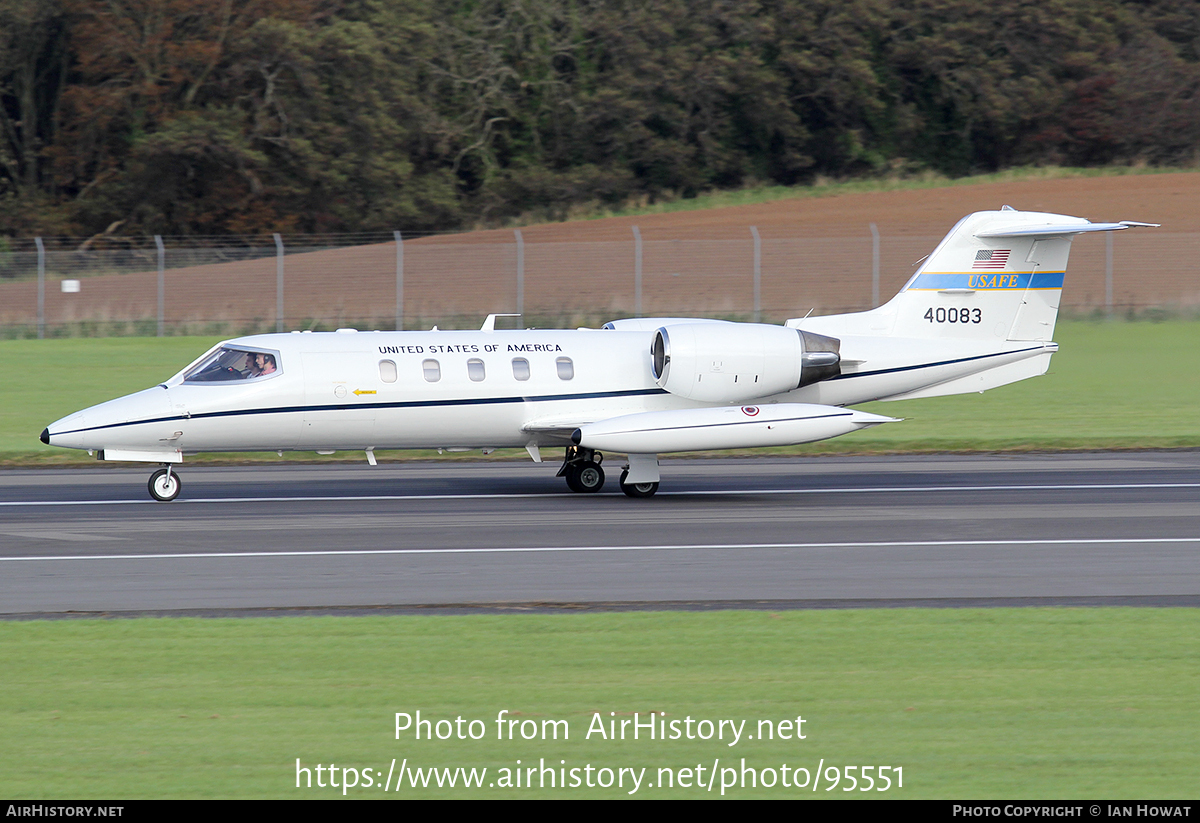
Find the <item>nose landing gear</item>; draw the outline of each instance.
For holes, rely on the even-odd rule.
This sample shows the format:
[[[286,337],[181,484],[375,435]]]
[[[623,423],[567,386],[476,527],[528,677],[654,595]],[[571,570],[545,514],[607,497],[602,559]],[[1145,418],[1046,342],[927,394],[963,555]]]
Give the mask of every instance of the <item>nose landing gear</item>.
[[[151,497],[158,502],[168,502],[173,500],[179,495],[181,488],[181,482],[179,476],[172,472],[170,464],[152,473],[149,480],[148,489]]]
[[[571,491],[579,493],[594,493],[600,491],[605,481],[605,475],[601,466],[603,455],[593,450],[571,445],[566,450],[564,462],[557,475],[565,478],[568,487]]]

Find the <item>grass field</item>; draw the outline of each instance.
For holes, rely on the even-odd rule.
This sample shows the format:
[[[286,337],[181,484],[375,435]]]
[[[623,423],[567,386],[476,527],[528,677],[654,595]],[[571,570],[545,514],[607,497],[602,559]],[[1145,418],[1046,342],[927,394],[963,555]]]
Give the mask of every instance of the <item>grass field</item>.
[[[924,400],[869,404],[864,409],[907,419],[830,441],[774,451],[794,454],[842,452],[1179,448],[1200,448],[1200,430],[1196,411],[1200,403],[1200,322],[1178,320],[1159,322],[1095,322],[1061,321],[1055,334],[1063,349],[1053,358],[1049,375],[984,393]],[[0,341],[0,383],[6,387],[0,398],[0,463],[42,465],[89,460],[84,454],[44,446],[36,439],[44,426],[72,411],[153,385],[175,373],[217,341],[212,337],[77,339],[34,341]],[[501,451],[494,458],[511,459],[519,453]],[[380,453],[381,459],[396,459],[405,453]]]
[[[1200,750],[1195,698],[1200,691],[1200,611],[1193,609],[1087,609],[900,610],[311,618],[74,620],[0,623],[0,734],[6,753],[0,795],[12,798],[257,797],[341,797],[337,788],[296,789],[296,761],[313,771],[318,764],[372,771],[372,786],[349,788],[348,796],[623,797],[631,786],[605,788],[488,788],[519,760],[523,766],[647,768],[638,797],[719,797],[724,768],[791,768],[886,766],[902,768],[903,789],[846,792],[847,778],[826,792],[833,775],[824,771],[818,789],[727,787],[726,797],[1147,798],[1194,797]],[[618,722],[663,711],[667,720],[747,721],[735,746],[727,726],[720,740],[607,740],[587,733],[595,713]],[[393,760],[410,768],[488,768],[482,789],[416,788],[380,788]],[[419,711],[424,720],[484,720],[482,739],[415,740],[410,730],[396,740],[395,713]],[[495,718],[504,708],[518,721],[567,721],[569,739],[497,740]],[[714,790],[659,787],[658,768],[713,767],[719,772]],[[799,718],[805,740],[758,740],[758,722]]]

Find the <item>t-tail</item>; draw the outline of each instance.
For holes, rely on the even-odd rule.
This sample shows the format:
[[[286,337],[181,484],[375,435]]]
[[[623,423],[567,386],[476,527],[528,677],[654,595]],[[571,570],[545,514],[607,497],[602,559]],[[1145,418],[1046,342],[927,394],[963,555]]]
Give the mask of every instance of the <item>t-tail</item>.
[[[1051,341],[1062,293],[1072,239],[1079,234],[1123,230],[1134,227],[1158,225],[1128,221],[1095,224],[1083,218],[1047,213],[1018,211],[1007,206],[998,211],[975,212],[959,221],[894,298],[875,310],[840,317],[841,322],[856,317],[857,333],[905,338],[940,338],[987,341]],[[805,321],[804,328],[816,325]]]

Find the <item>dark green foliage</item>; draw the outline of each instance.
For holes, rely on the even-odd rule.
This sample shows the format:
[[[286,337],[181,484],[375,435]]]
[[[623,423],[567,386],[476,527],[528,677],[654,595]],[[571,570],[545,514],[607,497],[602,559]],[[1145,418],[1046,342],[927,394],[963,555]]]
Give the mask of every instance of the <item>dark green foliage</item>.
[[[532,212],[556,220],[576,206],[693,195],[711,189],[927,169],[958,175],[1029,163],[1194,165],[1200,143],[1200,5],[1188,0],[836,0],[452,0],[436,4],[374,0],[117,0],[101,5],[79,0],[0,0],[0,234],[207,234],[438,229]]]

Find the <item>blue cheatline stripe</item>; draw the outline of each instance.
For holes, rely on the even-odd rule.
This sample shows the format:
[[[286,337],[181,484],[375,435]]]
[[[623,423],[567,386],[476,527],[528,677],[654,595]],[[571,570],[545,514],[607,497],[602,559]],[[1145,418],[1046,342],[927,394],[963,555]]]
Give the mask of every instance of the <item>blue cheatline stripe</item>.
[[[975,272],[921,272],[907,288],[910,290],[968,289],[990,291],[1022,290],[1027,288],[1040,289],[1062,289],[1066,272],[1023,272],[977,271]]]
[[[596,399],[666,394],[666,390],[660,388],[523,397],[470,398],[441,400],[290,406],[233,410],[151,418],[50,433],[51,437],[77,433],[168,421],[250,416],[264,414],[306,413],[320,411],[344,411],[366,409],[431,408],[441,407],[490,405],[587,399]]]

